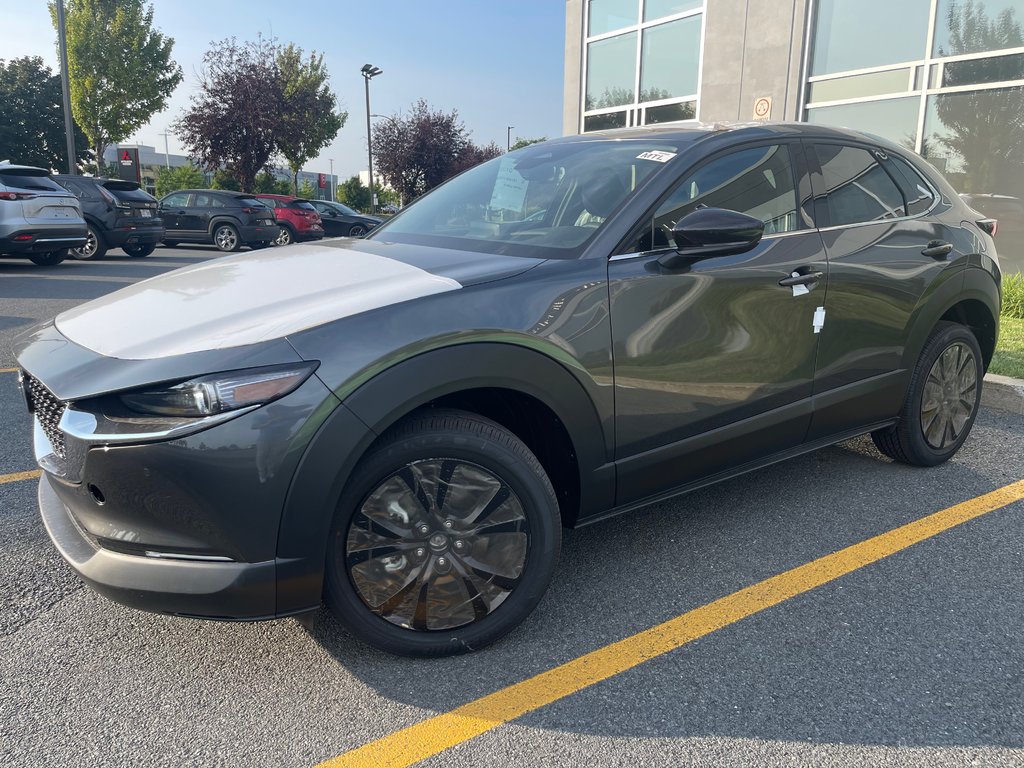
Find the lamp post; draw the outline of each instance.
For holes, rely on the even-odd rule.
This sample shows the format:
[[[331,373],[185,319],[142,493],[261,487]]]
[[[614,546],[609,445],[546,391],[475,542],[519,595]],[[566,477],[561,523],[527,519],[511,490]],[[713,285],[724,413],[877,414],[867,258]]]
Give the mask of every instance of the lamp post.
[[[69,175],[75,175],[75,150],[69,84],[65,21],[64,0],[56,0],[56,9],[58,33],[59,51],[61,63],[61,73],[62,95],[68,162],[68,171]],[[97,175],[103,175],[100,171],[103,159],[99,156],[96,160],[97,164]]]
[[[367,136],[368,152],[368,185],[371,197],[371,213],[376,213],[376,197],[374,193],[373,178],[372,155],[372,141],[370,117],[371,117],[369,91],[369,83],[372,78],[382,74],[382,70],[370,64],[364,64],[361,71],[365,83]]]
[[[507,151],[509,151],[511,147],[511,130],[516,126],[507,126]]]

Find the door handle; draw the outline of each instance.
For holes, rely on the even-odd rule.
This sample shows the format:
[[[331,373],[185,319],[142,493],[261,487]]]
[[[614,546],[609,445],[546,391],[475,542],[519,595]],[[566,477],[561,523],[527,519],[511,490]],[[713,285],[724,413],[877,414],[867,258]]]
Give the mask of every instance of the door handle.
[[[953,244],[941,241],[934,240],[929,242],[927,246],[921,251],[921,255],[937,259],[946,257],[953,249]]]
[[[788,287],[799,285],[805,285],[817,282],[823,277],[823,273],[819,271],[814,271],[781,279],[778,284],[781,286]]]

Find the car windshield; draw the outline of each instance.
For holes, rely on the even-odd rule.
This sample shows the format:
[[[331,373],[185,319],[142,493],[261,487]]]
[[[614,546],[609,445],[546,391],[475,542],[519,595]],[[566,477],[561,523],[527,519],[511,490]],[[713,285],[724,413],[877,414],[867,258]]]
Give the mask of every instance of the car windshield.
[[[593,140],[533,145],[482,164],[453,179],[411,205],[374,231],[372,239],[420,244],[500,254],[575,259],[611,214],[633,193],[642,181],[676,155],[678,146],[648,139]]]

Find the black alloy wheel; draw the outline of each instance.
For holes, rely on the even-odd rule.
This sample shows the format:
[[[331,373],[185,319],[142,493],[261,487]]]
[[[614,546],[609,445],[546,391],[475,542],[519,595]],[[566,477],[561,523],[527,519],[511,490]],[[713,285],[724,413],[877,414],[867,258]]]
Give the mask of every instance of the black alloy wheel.
[[[554,491],[539,461],[519,439],[494,422],[466,412],[438,410],[414,417],[388,432],[354,472],[338,506],[330,540],[326,581],[326,600],[341,623],[364,642],[389,652],[412,656],[442,656],[478,649],[506,634],[533,610],[551,580],[560,544],[560,520]]]
[[[907,397],[900,414],[900,421],[892,427],[872,433],[873,440],[881,452],[899,462],[921,466],[932,466],[946,461],[956,453],[967,438],[976,418],[980,403],[983,368],[982,354],[976,338],[969,328],[955,323],[940,322],[927,341],[915,367]]]
[[[69,249],[65,248],[47,252],[34,254],[30,255],[30,260],[38,266],[54,266],[64,261],[68,257]]]
[[[148,256],[155,250],[155,245],[151,244],[146,244],[144,245],[126,245],[122,246],[122,250],[131,257],[136,258],[140,258]]]
[[[70,253],[75,259],[82,260],[101,259],[106,253],[108,248],[102,235],[92,224],[87,224],[87,239],[85,245],[78,248],[70,249]]]
[[[237,230],[231,224],[220,224],[215,227],[213,235],[213,241],[217,248],[224,252],[233,252],[238,250],[241,246],[241,242]]]
[[[350,228],[348,234],[349,237],[361,237],[366,234],[368,230],[364,225],[360,224],[353,224]]]

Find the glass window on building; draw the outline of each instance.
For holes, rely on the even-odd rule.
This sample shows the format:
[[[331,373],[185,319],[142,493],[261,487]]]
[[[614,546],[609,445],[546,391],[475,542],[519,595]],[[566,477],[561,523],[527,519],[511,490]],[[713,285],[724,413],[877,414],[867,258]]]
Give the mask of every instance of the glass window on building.
[[[938,0],[933,55],[937,57],[953,56],[1024,47],[1021,25],[1024,21],[1024,0]]]
[[[636,32],[631,32],[626,34],[588,44],[587,77],[585,110],[592,110],[634,103],[636,59]]]
[[[815,148],[821,169],[825,187],[830,226],[840,226],[877,221],[905,216],[905,203],[902,193],[885,170],[877,163],[869,152],[861,148],[832,144],[816,144]]]
[[[701,25],[701,17],[698,15],[648,28],[643,31],[640,101],[646,102],[682,96],[691,96],[697,93],[698,83]]]
[[[694,10],[701,8],[703,4],[703,0],[645,0],[644,5],[644,21],[649,21]]]
[[[638,24],[638,5],[637,0],[590,0],[589,9],[588,36],[595,36]]]
[[[958,192],[996,194],[1024,197],[1024,86],[943,94],[928,97],[922,153],[950,182]]]
[[[893,99],[807,109],[807,121],[811,123],[844,127],[876,135],[913,150],[916,146],[920,97],[913,96]]]
[[[925,59],[931,0],[819,0],[817,5],[812,67],[811,75],[834,73]]]

